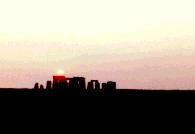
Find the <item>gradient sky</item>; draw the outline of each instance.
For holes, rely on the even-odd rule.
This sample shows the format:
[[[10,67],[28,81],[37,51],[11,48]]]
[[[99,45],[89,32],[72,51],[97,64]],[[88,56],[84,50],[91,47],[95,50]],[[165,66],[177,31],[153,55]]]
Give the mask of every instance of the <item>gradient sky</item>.
[[[33,87],[35,82],[44,82],[49,79],[57,70],[62,69],[67,76],[84,76],[90,79],[98,79],[102,81],[112,80],[117,81],[119,88],[141,88],[164,89],[195,89],[195,13],[195,0],[0,0],[0,43],[1,47],[0,52],[0,87]]]

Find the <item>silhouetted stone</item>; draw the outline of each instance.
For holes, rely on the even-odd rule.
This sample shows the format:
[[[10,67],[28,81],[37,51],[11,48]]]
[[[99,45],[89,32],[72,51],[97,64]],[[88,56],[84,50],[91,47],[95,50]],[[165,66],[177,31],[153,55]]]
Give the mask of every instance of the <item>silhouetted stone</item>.
[[[44,90],[44,86],[42,84],[39,88],[39,83],[36,83],[34,87],[34,89],[39,90],[37,93],[43,92],[52,96],[58,95],[59,96],[100,96],[104,95],[107,96],[111,96],[115,95],[116,91],[116,82],[109,81],[106,83],[102,83],[102,89],[101,91],[100,85],[101,85],[99,81],[97,80],[91,80],[88,84],[86,89],[86,85],[85,78],[83,77],[78,77],[68,78],[64,76],[53,76],[53,83],[52,85],[52,81],[47,81],[46,85],[46,89],[48,90],[43,91],[41,90]]]
[[[92,81],[88,82],[88,89],[87,87],[88,96],[94,96],[92,95],[99,96],[100,94],[100,84],[98,80],[90,80]]]
[[[73,95],[79,96],[78,95],[82,96],[85,95],[86,90],[86,86],[85,79],[84,77],[74,77],[72,78],[71,78],[69,83],[69,87],[72,91]]]
[[[102,90],[105,90],[107,86],[107,83],[102,83]]]
[[[49,90],[53,89],[52,88],[52,81],[47,81],[46,85],[46,89]]]
[[[116,92],[116,82],[109,81],[105,84],[104,82],[103,86],[104,94],[106,96],[114,96]]]
[[[62,90],[66,89],[67,85],[66,78],[65,76],[53,76],[53,89],[56,90]]]
[[[44,86],[42,85],[40,85],[40,90],[44,90]]]
[[[94,92],[93,86],[93,82],[88,82],[87,91],[87,95],[89,96],[93,96]]]
[[[39,83],[35,83],[34,88],[35,90],[39,90]]]

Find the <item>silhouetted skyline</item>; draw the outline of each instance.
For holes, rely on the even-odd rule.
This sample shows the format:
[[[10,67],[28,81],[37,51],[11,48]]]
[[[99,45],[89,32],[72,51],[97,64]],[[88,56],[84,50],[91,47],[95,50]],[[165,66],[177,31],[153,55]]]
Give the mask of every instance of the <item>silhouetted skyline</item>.
[[[87,80],[83,77],[74,77],[70,78],[63,75],[56,75],[54,76],[53,77],[53,82],[51,81],[47,81],[46,84],[45,89],[44,89],[44,85],[40,85],[39,83],[35,83],[33,90],[39,91],[44,90],[50,92],[53,91],[59,92],[65,95],[70,96],[115,96],[117,88],[117,86],[116,82],[110,81],[101,84],[98,80],[92,80],[88,82],[85,81]],[[87,83],[89,84],[86,84]]]

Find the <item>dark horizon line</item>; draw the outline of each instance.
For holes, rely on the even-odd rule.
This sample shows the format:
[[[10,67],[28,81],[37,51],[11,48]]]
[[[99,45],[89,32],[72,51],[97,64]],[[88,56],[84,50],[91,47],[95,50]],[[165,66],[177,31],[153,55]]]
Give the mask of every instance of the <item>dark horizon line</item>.
[[[146,91],[195,91],[195,89],[149,89],[145,88],[147,89],[143,89],[129,88],[119,88],[115,90],[136,90],[143,91],[141,90]],[[34,88],[14,88],[10,87],[12,88],[6,87],[7,88],[0,87],[0,90],[5,89],[9,90],[9,89],[13,90],[11,89],[16,90],[34,90]],[[46,90],[45,88],[44,90]]]

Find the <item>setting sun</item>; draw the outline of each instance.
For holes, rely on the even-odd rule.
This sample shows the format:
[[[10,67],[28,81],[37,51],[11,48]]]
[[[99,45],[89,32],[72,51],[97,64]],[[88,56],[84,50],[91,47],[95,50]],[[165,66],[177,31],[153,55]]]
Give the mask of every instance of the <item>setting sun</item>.
[[[57,75],[65,75],[65,71],[61,69],[57,70]]]

